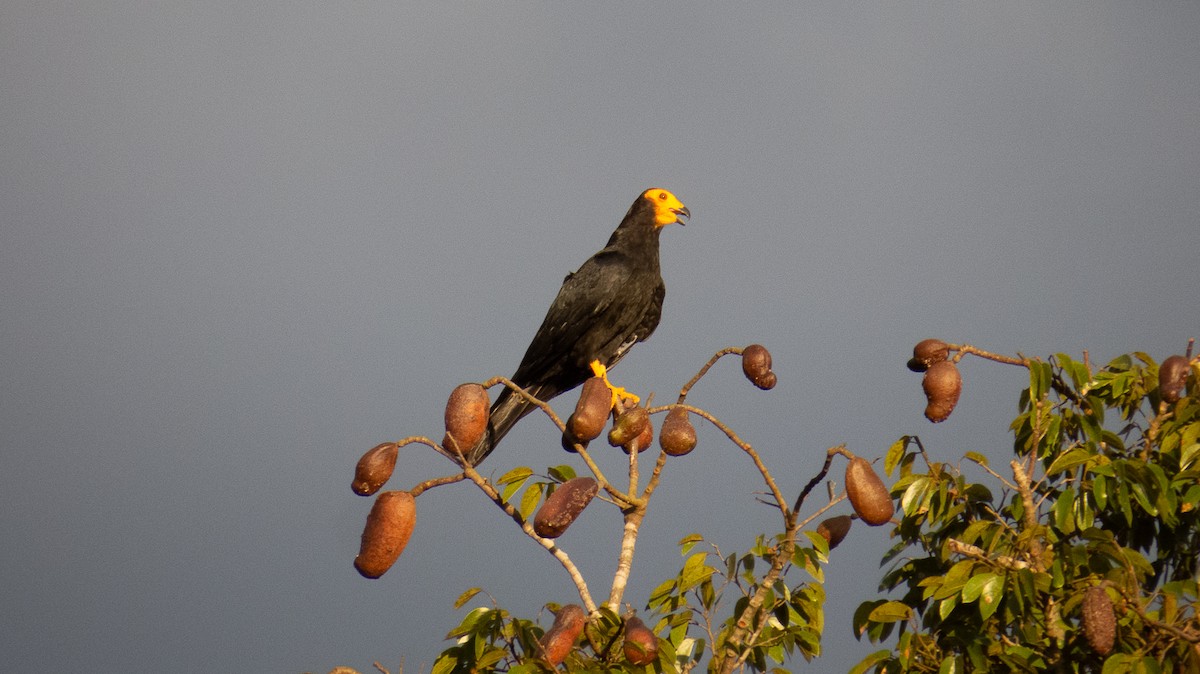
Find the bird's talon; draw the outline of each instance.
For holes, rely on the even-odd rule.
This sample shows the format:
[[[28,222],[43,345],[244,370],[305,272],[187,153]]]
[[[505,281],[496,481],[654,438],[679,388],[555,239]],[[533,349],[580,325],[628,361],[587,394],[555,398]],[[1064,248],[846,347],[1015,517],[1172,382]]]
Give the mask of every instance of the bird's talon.
[[[611,387],[615,406],[619,404],[622,408],[635,406],[640,403],[640,397],[634,394],[629,392],[624,387]]]
[[[621,410],[627,407],[636,406],[640,401],[639,396],[628,392],[624,387],[613,386],[607,376],[607,369],[599,360],[594,360],[590,363],[590,367],[595,376],[602,378],[606,386],[610,389],[612,396],[611,408]]]

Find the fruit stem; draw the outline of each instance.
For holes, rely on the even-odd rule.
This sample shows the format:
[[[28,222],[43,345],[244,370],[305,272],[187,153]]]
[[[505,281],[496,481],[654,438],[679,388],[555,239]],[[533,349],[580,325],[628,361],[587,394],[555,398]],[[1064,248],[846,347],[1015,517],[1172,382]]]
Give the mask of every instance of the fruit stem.
[[[721,357],[731,354],[736,354],[740,355],[743,351],[743,347],[727,347],[717,351],[701,369],[681,389],[677,402],[681,404],[685,401],[686,397],[690,390],[708,371]]]

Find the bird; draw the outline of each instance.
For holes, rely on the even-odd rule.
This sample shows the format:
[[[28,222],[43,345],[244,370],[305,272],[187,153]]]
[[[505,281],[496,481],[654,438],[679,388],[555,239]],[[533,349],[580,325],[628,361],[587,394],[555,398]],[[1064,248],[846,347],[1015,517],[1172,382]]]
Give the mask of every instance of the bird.
[[[607,371],[623,358],[632,346],[649,338],[659,323],[666,289],[660,271],[659,242],[662,229],[671,224],[683,225],[692,214],[676,196],[664,188],[650,188],[639,194],[604,247],[567,275],[510,381],[543,403],[578,386],[592,376],[601,376],[613,391],[615,403],[618,397],[637,398],[608,382]],[[474,466],[483,461],[516,423],[537,407],[506,386],[490,409],[486,433],[464,456]]]

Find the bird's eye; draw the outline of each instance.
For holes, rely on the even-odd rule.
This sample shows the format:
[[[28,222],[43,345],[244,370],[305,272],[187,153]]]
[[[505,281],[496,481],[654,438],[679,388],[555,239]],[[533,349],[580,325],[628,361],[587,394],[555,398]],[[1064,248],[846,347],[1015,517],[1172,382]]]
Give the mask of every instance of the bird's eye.
[[[657,197],[661,200],[666,200],[668,195],[664,192],[659,192]]]

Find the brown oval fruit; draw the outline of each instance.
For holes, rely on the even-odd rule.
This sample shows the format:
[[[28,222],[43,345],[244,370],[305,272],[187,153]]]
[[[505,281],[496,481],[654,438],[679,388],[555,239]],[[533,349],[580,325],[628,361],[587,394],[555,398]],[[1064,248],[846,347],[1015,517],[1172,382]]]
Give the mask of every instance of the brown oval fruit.
[[[1188,360],[1184,356],[1173,355],[1163,361],[1159,369],[1159,383],[1160,395],[1165,402],[1173,404],[1181,398],[1184,390],[1189,370]]]
[[[695,447],[697,443],[696,430],[690,421],[687,410],[677,407],[670,410],[663,421],[659,433],[659,444],[663,451],[670,456],[681,456],[690,453]]]
[[[489,399],[486,389],[479,384],[468,383],[457,386],[449,397],[445,410],[445,420],[446,436],[443,441],[443,447],[453,455],[457,453],[453,442],[457,444],[458,450],[465,454],[482,438],[487,428]]]
[[[934,363],[944,361],[949,357],[949,345],[941,340],[935,339],[926,339],[917,343],[913,349],[913,356],[908,362],[908,368],[915,372],[926,372]]]
[[[1083,631],[1087,640],[1093,651],[1099,655],[1104,656],[1111,652],[1115,639],[1115,617],[1112,603],[1104,589],[1100,587],[1090,587],[1085,592],[1081,607]]]
[[[394,563],[404,549],[412,533],[416,520],[415,500],[411,493],[403,491],[387,491],[378,495],[368,516],[361,540],[359,552],[353,564],[363,577],[374,579],[382,576]]]
[[[821,522],[818,526],[817,533],[826,539],[829,545],[830,550],[836,548],[844,539],[850,530],[852,523],[852,518],[848,515],[841,515],[829,518]]]
[[[586,621],[586,615],[581,606],[569,604],[560,608],[556,615],[556,619],[551,627],[543,636],[540,642],[542,658],[555,667],[562,663],[573,648],[576,641],[582,632]]]
[[[758,344],[751,344],[743,349],[742,356],[742,364],[744,375],[756,386],[761,389],[766,390],[773,388],[777,382],[777,376],[771,371],[772,364],[771,355],[766,348]]]
[[[874,471],[869,462],[860,457],[853,457],[846,468],[845,481],[847,495],[859,518],[869,525],[878,526],[889,522],[894,513],[894,504],[885,485]]]
[[[955,364],[950,361],[939,361],[929,367],[924,376],[922,384],[927,400],[925,415],[931,422],[937,423],[946,420],[958,402],[962,387],[961,376]]]
[[[634,441],[621,446],[623,451],[628,454],[631,447],[635,445],[639,454],[647,450],[653,444],[654,438],[654,432],[652,424],[647,418],[647,422],[638,436]]]
[[[577,477],[559,485],[545,501],[534,518],[533,528],[538,535],[547,538],[556,538],[562,535],[577,518],[598,492],[598,483],[591,477]]]
[[[634,616],[626,620],[625,633],[623,651],[626,658],[630,663],[639,666],[644,666],[654,663],[658,658],[658,639],[654,632],[648,628],[640,618]]]
[[[643,407],[633,407],[620,414],[616,419],[607,437],[610,445],[616,447],[623,447],[633,440],[639,438],[644,439],[646,430],[651,426],[648,411]],[[639,451],[644,451],[647,446],[639,446]]]
[[[584,382],[576,408],[568,420],[567,427],[572,437],[584,443],[596,438],[602,433],[607,422],[612,406],[612,394],[602,377],[592,377]]]
[[[357,463],[352,488],[355,493],[364,496],[370,496],[377,492],[390,478],[394,470],[398,455],[398,445],[392,442],[380,444],[366,452]]]

